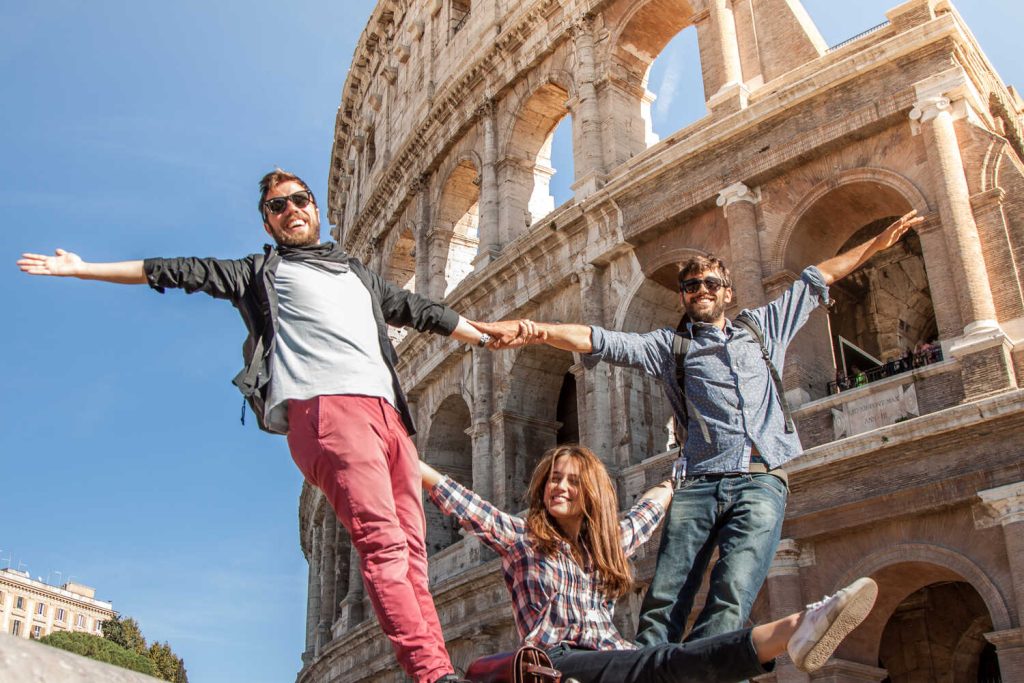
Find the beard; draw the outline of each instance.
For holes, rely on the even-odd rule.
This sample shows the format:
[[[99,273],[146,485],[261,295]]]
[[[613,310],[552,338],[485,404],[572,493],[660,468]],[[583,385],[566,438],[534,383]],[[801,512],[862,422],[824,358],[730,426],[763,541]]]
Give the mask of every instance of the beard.
[[[275,240],[279,246],[293,247],[314,246],[320,243],[319,231],[311,231],[305,234],[288,235],[284,234],[275,235]]]
[[[306,230],[296,233],[291,233],[283,228],[273,230],[273,236],[275,241],[279,246],[294,247],[314,246],[320,243],[320,226],[319,221],[313,220],[309,224]]]
[[[698,308],[695,303],[687,303],[685,312],[692,322],[697,322],[711,324],[717,321],[724,315],[725,307],[724,297],[716,296],[712,305],[707,308]]]

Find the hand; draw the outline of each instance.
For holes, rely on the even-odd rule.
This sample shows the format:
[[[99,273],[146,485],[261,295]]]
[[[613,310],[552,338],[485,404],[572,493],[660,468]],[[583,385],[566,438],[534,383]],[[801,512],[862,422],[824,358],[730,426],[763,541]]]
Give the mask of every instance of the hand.
[[[914,228],[924,222],[924,217],[917,217],[917,210],[915,209],[904,215],[899,219],[890,225],[881,233],[876,238],[876,242],[879,251],[883,250],[897,243],[909,229]]]
[[[58,248],[53,256],[30,253],[24,253],[21,259],[17,261],[17,265],[23,272],[34,275],[45,275],[65,277],[80,275],[84,270],[84,263],[78,255]]]
[[[524,320],[510,320],[487,323],[475,322],[470,323],[481,332],[489,334],[493,340],[488,344],[488,348],[494,350],[520,347],[532,342],[543,340],[546,336],[534,321]]]

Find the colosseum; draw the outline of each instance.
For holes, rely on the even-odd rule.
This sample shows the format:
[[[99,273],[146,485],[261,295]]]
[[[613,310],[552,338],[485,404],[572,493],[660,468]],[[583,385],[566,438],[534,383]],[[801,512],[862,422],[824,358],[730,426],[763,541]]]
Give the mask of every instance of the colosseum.
[[[757,621],[790,613],[860,575],[872,575],[882,587],[875,611],[812,679],[822,681],[1024,681],[1024,392],[1017,387],[1024,378],[1024,100],[999,77],[949,0],[909,0],[887,11],[884,24],[835,47],[828,47],[798,0],[380,0],[361,36],[342,92],[332,153],[328,214],[337,238],[372,268],[404,287],[441,299],[470,318],[585,322],[633,332],[676,325],[680,315],[675,285],[677,264],[693,254],[715,253],[732,265],[737,310],[770,301],[803,270],[876,233],[892,219],[914,208],[927,219],[922,227],[833,287],[834,308],[817,310],[790,348],[783,379],[806,452],[789,466],[791,495],[781,544],[753,612]],[[402,377],[418,421],[417,445],[423,458],[506,510],[521,510],[526,477],[540,453],[560,441],[592,445],[616,476],[622,506],[667,474],[671,457],[670,410],[657,383],[633,370],[583,366],[579,357],[539,345],[502,353],[461,346],[449,339],[394,330]],[[309,562],[308,617],[299,683],[404,680],[365,598],[350,541],[319,493],[307,485],[299,507],[301,547]],[[510,605],[495,556],[427,504],[432,586],[455,665],[516,645]],[[651,130],[650,64],[677,33],[696,30],[706,115],[659,140]],[[552,131],[571,116],[573,197],[556,207],[550,191]],[[616,610],[620,630],[630,637],[658,544],[655,538],[634,558],[638,585]],[[808,681],[785,657],[765,680]]]

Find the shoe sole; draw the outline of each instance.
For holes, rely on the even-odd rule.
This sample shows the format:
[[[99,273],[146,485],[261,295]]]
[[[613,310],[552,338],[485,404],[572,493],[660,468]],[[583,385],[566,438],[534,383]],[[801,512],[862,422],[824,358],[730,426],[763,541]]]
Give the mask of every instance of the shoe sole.
[[[855,590],[849,601],[815,645],[809,649],[802,662],[797,668],[805,672],[812,672],[822,667],[831,656],[845,637],[862,623],[871,610],[877,597],[878,585],[874,580],[868,578],[860,580],[864,583]]]

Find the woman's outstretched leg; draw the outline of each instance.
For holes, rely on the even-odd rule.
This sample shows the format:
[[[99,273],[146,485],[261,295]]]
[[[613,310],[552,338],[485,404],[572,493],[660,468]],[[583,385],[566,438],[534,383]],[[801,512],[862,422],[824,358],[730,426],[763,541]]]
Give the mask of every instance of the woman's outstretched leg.
[[[824,665],[843,639],[865,619],[874,604],[879,587],[871,578],[861,578],[835,594],[809,606],[805,611],[776,621],[754,627],[751,634],[753,645],[761,663],[767,662],[787,651],[797,668],[803,671],[813,671]]]

